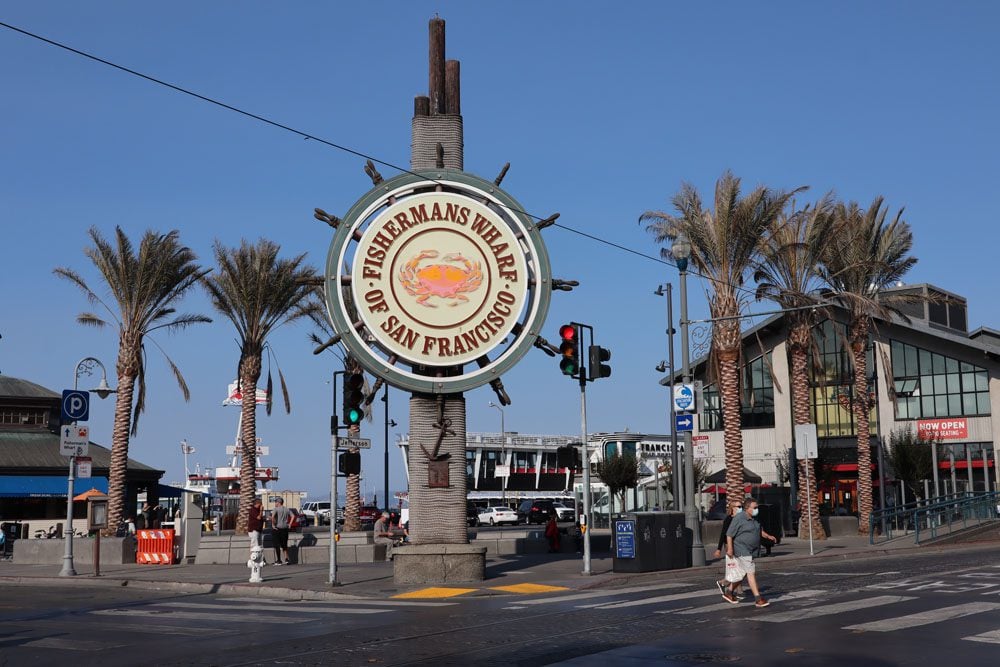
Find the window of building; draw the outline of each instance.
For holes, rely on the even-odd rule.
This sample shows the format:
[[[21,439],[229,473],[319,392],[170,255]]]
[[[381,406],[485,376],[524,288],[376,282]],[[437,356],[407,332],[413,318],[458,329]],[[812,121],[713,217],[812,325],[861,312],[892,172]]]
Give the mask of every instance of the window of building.
[[[767,352],[767,358],[760,356],[745,364],[743,371],[741,416],[741,428],[745,429],[774,427],[774,387],[770,368],[771,352]],[[722,407],[721,398],[717,384],[704,386],[702,394],[704,408],[700,418],[700,431],[719,431],[723,429]]]
[[[894,340],[890,342],[894,389],[896,394],[896,417],[901,420],[927,418],[990,415],[988,372],[983,368],[908,344]]]
[[[854,375],[852,358],[847,341],[846,325],[826,320],[814,328],[814,348],[811,353],[810,369],[811,379],[811,409],[819,438],[851,437],[856,435],[856,425],[851,403],[854,387]],[[868,372],[868,397],[874,399],[874,392],[876,372],[870,343],[866,352],[866,368]],[[877,416],[876,403],[873,399],[869,420],[869,428],[872,435],[877,434]]]
[[[49,417],[49,410],[45,408],[13,407],[8,406],[4,407],[0,407],[0,424],[5,425],[26,426],[47,425]]]

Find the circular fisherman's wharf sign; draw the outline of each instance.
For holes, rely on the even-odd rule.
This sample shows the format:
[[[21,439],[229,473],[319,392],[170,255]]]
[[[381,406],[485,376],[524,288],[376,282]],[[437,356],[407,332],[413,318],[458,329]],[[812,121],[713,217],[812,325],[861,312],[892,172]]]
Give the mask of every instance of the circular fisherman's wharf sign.
[[[327,260],[326,299],[330,321],[350,353],[371,372],[395,386],[413,391],[440,393],[464,391],[491,381],[513,365],[534,344],[549,305],[551,281],[548,259],[538,230],[516,201],[493,184],[461,171],[442,170],[403,175],[382,183],[357,202],[337,229]]]
[[[350,282],[359,317],[389,351],[413,362],[431,366],[454,366],[473,361],[492,349],[508,335],[514,327],[528,297],[526,259],[515,234],[501,217],[479,202],[457,193],[435,192],[410,196],[386,208],[374,218],[359,242]]]

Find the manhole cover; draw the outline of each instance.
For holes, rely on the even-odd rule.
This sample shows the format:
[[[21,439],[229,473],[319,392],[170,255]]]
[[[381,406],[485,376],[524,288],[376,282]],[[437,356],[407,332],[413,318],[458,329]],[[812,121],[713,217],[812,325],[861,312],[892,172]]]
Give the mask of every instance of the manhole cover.
[[[664,656],[668,659],[677,662],[685,662],[695,664],[720,663],[734,663],[740,661],[740,656],[706,653],[682,653]]]

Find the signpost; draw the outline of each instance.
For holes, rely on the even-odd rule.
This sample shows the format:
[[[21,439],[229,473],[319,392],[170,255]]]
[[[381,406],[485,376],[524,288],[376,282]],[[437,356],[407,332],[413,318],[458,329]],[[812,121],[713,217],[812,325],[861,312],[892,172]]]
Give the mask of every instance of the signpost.
[[[674,387],[674,402],[675,410],[682,412],[686,412],[692,410],[695,400],[694,386],[691,384],[679,384]]]
[[[371,449],[371,439],[366,438],[346,437],[340,437],[340,446],[345,449]]]
[[[818,452],[816,424],[801,424],[794,427],[795,446],[797,459],[806,459],[811,460],[817,458]],[[809,531],[810,555],[814,555],[811,509],[812,499],[809,481],[809,475],[806,475],[806,484],[807,512]]]
[[[693,431],[694,421],[694,417],[689,414],[680,414],[675,416],[675,422],[677,432]]]
[[[73,424],[60,426],[60,453],[64,456],[87,456],[89,447],[89,427]]]
[[[66,423],[78,421],[87,421],[89,416],[89,392],[85,390],[71,390],[67,389],[62,391],[61,414],[61,422]]]

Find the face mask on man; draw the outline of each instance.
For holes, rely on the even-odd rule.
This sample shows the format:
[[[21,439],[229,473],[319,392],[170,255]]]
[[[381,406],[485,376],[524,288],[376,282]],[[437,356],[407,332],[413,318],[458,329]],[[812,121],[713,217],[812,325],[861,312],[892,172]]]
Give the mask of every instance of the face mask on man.
[[[759,509],[757,508],[753,508],[750,512],[751,516],[755,517],[758,515],[759,511]]]

